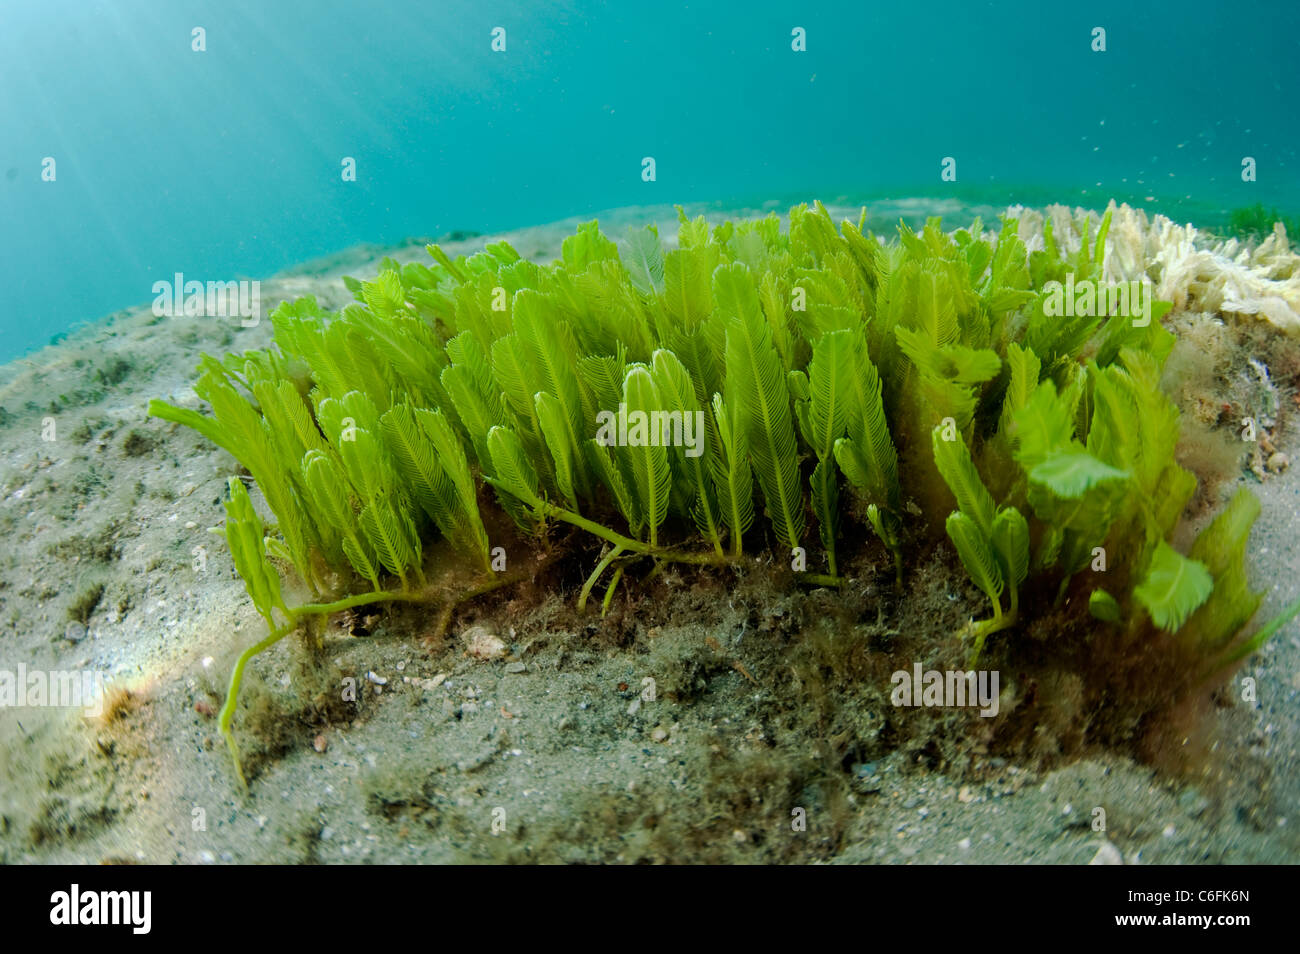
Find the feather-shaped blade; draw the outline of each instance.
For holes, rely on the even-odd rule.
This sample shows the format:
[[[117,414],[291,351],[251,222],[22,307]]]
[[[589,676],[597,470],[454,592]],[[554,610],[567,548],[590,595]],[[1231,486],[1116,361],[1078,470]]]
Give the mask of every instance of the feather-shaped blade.
[[[960,510],[972,520],[986,539],[991,537],[996,514],[994,501],[982,481],[963,439],[958,435],[952,440],[943,439],[943,427],[936,427],[932,433],[932,442],[934,459],[939,471],[956,499]]]
[[[974,583],[997,605],[1005,583],[987,537],[967,514],[959,511],[949,515],[946,522],[946,530],[956,549],[961,562]]]
[[[801,541],[805,519],[798,472],[798,456],[791,405],[784,375],[750,275],[744,265],[723,265],[714,272],[714,293],[718,311],[726,320],[726,402],[737,415],[749,445],[750,454],[774,530],[785,545],[796,548]]]

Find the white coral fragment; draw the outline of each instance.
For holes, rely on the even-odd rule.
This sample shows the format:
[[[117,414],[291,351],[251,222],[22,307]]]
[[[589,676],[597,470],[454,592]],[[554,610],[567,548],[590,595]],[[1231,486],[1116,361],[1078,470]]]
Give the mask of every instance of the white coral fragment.
[[[1158,298],[1172,302],[1176,311],[1207,312],[1230,317],[1264,320],[1290,335],[1300,336],[1300,256],[1291,248],[1283,225],[1277,222],[1273,233],[1257,245],[1246,245],[1236,239],[1220,240],[1189,225],[1178,225],[1159,213],[1151,218],[1143,211],[1111,203],[1112,221],[1107,237],[1104,279],[1115,282],[1150,279]],[[1053,204],[1044,212],[1015,205],[1006,214],[1020,218],[1019,234],[1030,250],[1045,248],[1044,222],[1050,218],[1054,242],[1063,252],[1075,253],[1082,245],[1085,228],[1091,240],[1097,233],[1101,217],[1095,212]]]

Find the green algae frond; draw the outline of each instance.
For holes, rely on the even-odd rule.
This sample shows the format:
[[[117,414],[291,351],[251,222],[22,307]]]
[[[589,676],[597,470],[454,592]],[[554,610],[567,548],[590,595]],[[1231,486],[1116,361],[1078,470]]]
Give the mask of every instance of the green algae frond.
[[[295,629],[305,616],[391,599],[441,603],[444,623],[457,601],[514,581],[497,554],[545,544],[547,527],[565,523],[603,541],[578,603],[612,570],[602,604],[607,610],[628,566],[673,563],[723,567],[760,555],[788,562],[797,581],[832,587],[846,585],[846,559],[880,562],[901,582],[914,555],[947,539],[993,613],[967,628],[972,659],[991,637],[1067,604],[1138,641],[1159,629],[1172,634],[1213,674],[1259,645],[1240,636],[1261,600],[1245,581],[1245,546],[1259,504],[1244,490],[1183,554],[1170,543],[1197,481],[1175,462],[1179,412],[1158,386],[1174,338],[1161,324],[1167,303],[1118,300],[1101,289],[1109,213],[1078,251],[1027,250],[1010,218],[991,236],[979,224],[947,235],[936,220],[884,242],[849,220],[836,225],[821,203],[754,221],[711,225],[681,214],[676,242],[665,243],[654,228],[635,230],[617,244],[590,222],[564,241],[561,259],[545,267],[524,260],[504,241],[455,260],[433,245],[429,264],[385,263],[374,281],[347,281],[357,301],[332,314],[307,297],[276,309],[272,348],[202,360],[195,391],[212,407],[209,415],[151,401],[150,414],[194,428],[231,453],[251,473],[275,519],[268,531],[238,480],[233,483],[226,531],[234,561],[271,634],[240,656],[220,725],[229,740],[240,676],[249,659]],[[459,595],[448,595],[429,544],[439,538],[476,570]],[[291,566],[319,602],[287,607],[273,557]],[[1088,307],[1060,307],[1062,286],[1095,292]]]

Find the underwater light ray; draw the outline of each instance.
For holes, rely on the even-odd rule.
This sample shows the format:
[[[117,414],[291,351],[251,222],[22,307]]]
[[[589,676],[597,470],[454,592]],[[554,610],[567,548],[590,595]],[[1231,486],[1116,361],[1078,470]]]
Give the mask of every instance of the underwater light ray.
[[[289,77],[307,79],[300,89],[307,95],[330,103],[330,115],[336,117],[338,128],[366,131],[365,141],[380,139],[387,135],[387,129],[360,104],[357,97],[348,95],[337,79],[338,73],[321,67],[318,60],[303,52],[307,47],[297,33],[290,33],[297,38],[295,42],[287,42],[280,37],[285,33],[284,24],[260,15],[263,11],[255,7],[240,9],[248,27],[240,32],[256,37],[267,44],[267,59],[273,63],[287,65]],[[288,88],[273,84],[264,91],[278,98],[282,114],[288,117],[298,131],[309,138],[314,137],[311,129],[302,125],[298,118],[298,111],[286,105],[288,100],[281,94]],[[316,142],[322,141],[322,137],[315,137]]]
[[[96,237],[94,243],[100,247],[109,246],[115,255],[125,259],[137,267],[142,265],[137,246],[118,224],[117,218],[107,206],[103,198],[109,186],[94,163],[81,159],[85,151],[80,146],[80,138],[70,132],[62,120],[62,113],[37,78],[37,70],[28,70],[30,98],[40,104],[35,112],[48,130],[48,149],[41,152],[56,160],[56,182],[75,191],[81,191],[90,207],[90,216],[83,211],[70,226],[66,217],[57,211],[49,210],[45,217],[52,231],[47,244],[55,250],[86,246],[88,234]],[[61,195],[54,197],[57,206]]]

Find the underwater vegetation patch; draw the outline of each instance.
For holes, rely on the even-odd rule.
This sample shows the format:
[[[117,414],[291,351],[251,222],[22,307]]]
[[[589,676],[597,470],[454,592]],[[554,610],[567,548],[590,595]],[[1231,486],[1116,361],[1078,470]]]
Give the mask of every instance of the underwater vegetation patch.
[[[231,722],[247,662],[311,618],[385,600],[436,604],[442,629],[458,604],[528,577],[530,560],[509,555],[575,546],[551,531],[564,524],[600,542],[576,601],[581,611],[601,581],[607,611],[628,569],[676,563],[710,568],[787,560],[795,582],[831,588],[854,586],[847,559],[881,564],[901,587],[918,559],[946,541],[989,605],[962,633],[972,664],[1004,635],[1066,612],[1111,652],[1147,645],[1175,647],[1201,682],[1254,651],[1284,620],[1242,636],[1262,597],[1248,585],[1244,560],[1259,501],[1243,489],[1183,553],[1171,543],[1198,482],[1175,461],[1180,412],[1158,385],[1175,337],[1161,325],[1169,303],[1145,301],[1140,316],[1100,293],[1085,307],[1058,308],[1061,289],[1101,287],[1110,211],[1074,254],[1056,248],[1048,222],[1043,249],[1028,251],[1011,217],[992,235],[979,223],[947,235],[937,219],[884,241],[850,220],[836,224],[821,203],[752,221],[709,224],[682,214],[674,248],[651,226],[612,242],[591,222],[579,227],[550,266],[526,261],[504,241],[456,260],[430,244],[430,264],[384,262],[374,281],[345,280],[357,301],[331,314],[307,296],[275,310],[271,348],[202,359],[195,391],[212,409],[208,415],[153,400],[150,414],[191,427],[231,453],[255,480],[275,521],[267,527],[240,478],[231,478],[225,533],[236,568],[270,632],[238,658],[219,723],[239,767]],[[291,566],[316,601],[290,607],[284,599],[279,566]]]
[[[1230,213],[1227,231],[1241,239],[1256,239],[1269,234],[1273,231],[1274,223],[1282,223],[1289,237],[1300,236],[1300,220],[1293,216],[1283,215],[1276,208],[1266,209],[1260,202],[1255,205],[1237,208]]]

